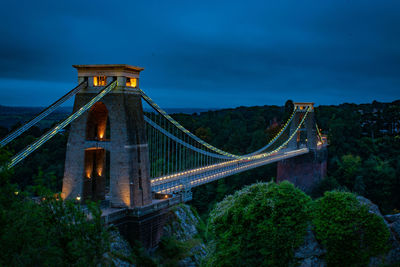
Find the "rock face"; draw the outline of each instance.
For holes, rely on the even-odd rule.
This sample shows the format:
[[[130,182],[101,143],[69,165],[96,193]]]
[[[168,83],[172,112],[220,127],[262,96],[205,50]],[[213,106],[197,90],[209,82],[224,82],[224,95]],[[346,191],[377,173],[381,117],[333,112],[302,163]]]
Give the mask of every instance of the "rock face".
[[[195,244],[190,250],[190,256],[180,261],[178,266],[183,267],[191,267],[200,266],[201,262],[207,255],[207,250],[205,245],[198,236],[199,232],[198,227],[201,221],[188,205],[181,204],[175,207],[171,210],[171,217],[164,227],[164,237],[173,237],[180,241]],[[377,205],[364,197],[358,196],[358,201],[368,207],[370,212],[384,219],[387,226],[390,231],[390,241],[391,249],[387,254],[379,257],[371,258],[369,266],[379,266],[395,264],[400,262],[400,214],[382,216]],[[317,240],[311,226],[310,226],[305,237],[304,242],[295,252],[294,257],[298,267],[326,267],[327,265],[324,259],[326,251],[323,247]],[[127,257],[131,254],[131,249],[128,242],[121,237],[118,232],[112,232],[112,239],[111,248],[114,254],[118,254],[123,257],[112,257],[113,263],[117,266],[135,266],[123,260],[123,258]]]
[[[112,254],[114,254],[115,255],[109,257],[114,265],[116,266],[127,267],[135,267],[135,265],[123,260],[123,258],[128,258],[131,254],[132,250],[129,244],[120,234],[117,230],[115,230],[111,232],[111,243],[110,245]]]
[[[373,203],[369,200],[361,196],[356,197],[360,203],[367,206],[369,208],[369,212],[374,214],[382,218],[390,231],[390,241],[391,249],[387,254],[380,257],[371,258],[369,266],[380,266],[400,263],[400,214],[382,216],[378,206]],[[323,258],[326,251],[317,241],[311,228],[308,228],[306,236],[303,245],[298,248],[295,252],[295,259],[300,267],[325,267],[326,263]]]
[[[357,198],[359,202],[369,207],[369,212],[374,214],[382,218],[387,226],[389,230],[390,234],[390,240],[391,249],[387,254],[380,257],[375,258],[371,258],[370,266],[379,266],[383,264],[394,264],[400,262],[400,228],[399,230],[400,222],[400,215],[388,215],[384,217],[380,212],[378,206],[373,203],[369,200],[359,195]]]
[[[399,214],[389,215],[385,215],[384,217],[387,222],[392,223],[396,221],[400,220],[400,212]]]
[[[386,257],[386,263],[391,263],[389,264],[395,263],[399,263],[400,261],[400,217],[396,215],[397,219],[393,223],[389,224],[389,228],[391,231],[391,235],[390,240],[391,238],[392,249],[391,249]]]
[[[400,218],[399,220],[394,222],[391,225],[390,223],[390,228],[392,231],[394,235],[397,240],[400,240]]]
[[[298,248],[295,252],[294,256],[300,267],[325,267],[326,265],[325,261],[321,257],[327,252],[322,247],[317,241],[314,234],[310,228],[309,228],[305,237],[303,245]]]
[[[192,211],[188,205],[182,204],[177,206],[172,209],[173,215],[171,219],[164,227],[164,236],[169,237],[174,237],[178,240],[184,242],[189,240],[193,240],[197,239],[197,235],[199,234],[198,227],[201,221]],[[191,266],[199,266],[201,261],[207,255],[205,244],[199,239],[190,251],[192,255],[184,259],[179,262],[179,266]]]

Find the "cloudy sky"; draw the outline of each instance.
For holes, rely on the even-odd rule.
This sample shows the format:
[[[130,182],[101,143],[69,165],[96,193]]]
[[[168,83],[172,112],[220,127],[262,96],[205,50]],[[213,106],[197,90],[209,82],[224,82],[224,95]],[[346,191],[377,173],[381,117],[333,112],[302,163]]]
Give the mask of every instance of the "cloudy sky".
[[[297,101],[312,101],[318,104],[336,104],[346,102],[365,103],[373,100],[392,101],[400,98],[400,1],[339,0],[253,1],[171,1],[103,1],[40,1],[2,1],[0,15],[0,105],[27,106],[45,106],[54,101],[76,85],[77,75],[71,64],[128,64],[144,67],[140,84],[142,89],[163,107],[183,107],[216,108],[272,104],[283,105],[288,98]]]

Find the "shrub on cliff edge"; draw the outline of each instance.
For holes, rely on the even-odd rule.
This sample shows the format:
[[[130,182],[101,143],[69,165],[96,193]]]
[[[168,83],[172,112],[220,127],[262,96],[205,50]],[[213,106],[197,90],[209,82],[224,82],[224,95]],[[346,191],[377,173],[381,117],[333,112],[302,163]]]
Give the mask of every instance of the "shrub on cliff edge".
[[[208,229],[214,237],[213,243],[214,245],[207,265],[214,266],[288,266],[293,260],[294,249],[302,244],[308,224],[309,218],[308,205],[312,199],[288,182],[277,184],[271,182],[253,184],[227,197],[217,205],[211,213]]]
[[[359,203],[354,194],[346,192],[332,191],[334,192],[326,192],[323,197],[315,201],[313,209],[313,225],[314,223],[317,238],[324,245],[327,250],[326,259],[328,266],[343,266],[344,263],[347,266],[367,266],[369,261],[370,257],[383,254],[387,249],[389,235],[389,231],[384,223],[383,219],[368,211],[368,207]]]

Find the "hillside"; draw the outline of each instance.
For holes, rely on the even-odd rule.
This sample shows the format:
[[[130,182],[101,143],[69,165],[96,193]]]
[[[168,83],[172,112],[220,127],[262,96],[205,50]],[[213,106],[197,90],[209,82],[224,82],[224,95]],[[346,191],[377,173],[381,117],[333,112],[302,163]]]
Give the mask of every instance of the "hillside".
[[[315,109],[317,122],[323,133],[328,135],[330,145],[329,149],[328,178],[318,185],[312,193],[315,197],[319,196],[326,190],[340,188],[356,192],[367,197],[380,206],[385,214],[400,209],[400,196],[395,192],[400,192],[400,141],[398,136],[400,128],[400,101],[395,101],[391,103],[374,102],[369,104],[343,104],[336,106],[319,106]],[[180,113],[171,115],[188,129],[206,141],[224,150],[234,153],[247,153],[259,148],[268,141],[288,115],[288,107],[268,106],[242,107],[189,114]],[[56,136],[37,151],[24,160],[15,170],[14,180],[23,188],[34,183],[35,177],[45,177],[46,183],[54,190],[58,192],[61,188],[66,145],[68,134],[68,130],[64,133]],[[194,199],[192,204],[196,206],[202,216],[206,216],[215,203],[223,199],[226,194],[230,194],[246,185],[259,181],[268,181],[276,176],[276,165],[271,164],[194,189]],[[0,116],[12,127],[12,120],[6,119],[13,116],[29,118],[40,110],[36,108],[17,108],[0,106]],[[33,138],[38,137],[43,133],[43,128],[34,127],[7,147],[10,151],[17,152],[32,142]],[[68,116],[65,108],[47,119],[47,125],[51,125],[61,117]],[[0,136],[4,136],[8,130],[0,127]]]

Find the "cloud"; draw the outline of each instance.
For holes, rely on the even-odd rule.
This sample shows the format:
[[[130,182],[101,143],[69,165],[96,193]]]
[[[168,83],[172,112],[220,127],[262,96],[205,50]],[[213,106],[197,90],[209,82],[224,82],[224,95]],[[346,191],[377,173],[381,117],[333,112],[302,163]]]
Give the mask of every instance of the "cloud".
[[[400,97],[400,15],[400,2],[394,0],[377,2],[336,0],[320,1],[240,1],[219,2],[211,1],[192,2],[172,1],[165,2],[155,1],[117,1],[111,5],[105,1],[98,1],[94,4],[75,0],[63,3],[55,1],[23,2],[8,2],[4,4],[5,15],[0,18],[0,22],[4,27],[0,27],[0,78],[16,80],[39,81],[25,90],[19,86],[22,95],[36,86],[35,91],[40,92],[38,85],[42,81],[62,85],[75,84],[77,75],[71,64],[124,63],[146,67],[141,77],[141,84],[149,93],[168,107],[186,105],[204,107],[230,106],[245,105],[282,104],[288,98],[314,101],[318,103],[364,102],[373,100],[390,101]],[[56,87],[55,93],[61,95],[70,88]],[[13,104],[25,105],[22,99],[11,98]],[[0,104],[7,98],[7,92],[2,90]],[[224,99],[224,104],[212,99]]]

